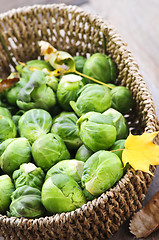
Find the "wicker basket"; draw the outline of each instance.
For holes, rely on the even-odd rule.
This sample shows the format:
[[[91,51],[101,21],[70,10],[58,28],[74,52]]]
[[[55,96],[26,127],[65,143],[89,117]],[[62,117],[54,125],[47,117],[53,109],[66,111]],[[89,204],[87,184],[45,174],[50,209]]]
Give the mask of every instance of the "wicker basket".
[[[119,84],[123,85],[130,89],[135,100],[135,105],[133,110],[128,118],[129,126],[134,133],[141,133],[144,131],[152,132],[157,130],[157,121],[152,98],[143,80],[136,63],[128,50],[126,45],[113,27],[108,23],[96,16],[86,13],[81,9],[74,6],[66,6],[63,4],[58,5],[55,4],[51,5],[38,5],[31,7],[26,7],[8,12],[0,15],[0,76],[4,77],[8,75],[18,61],[25,61],[38,58],[40,50],[38,44],[39,39],[48,41],[58,49],[62,49],[67,51],[74,55],[78,54],[87,56],[96,52],[103,52],[103,39],[106,39],[106,50],[108,55],[114,60],[118,67],[119,73],[118,80]],[[0,215],[0,230],[6,239],[57,239],[82,239],[89,239],[96,240],[109,238],[113,233],[117,231],[122,223],[131,216],[134,211],[140,208],[148,188],[152,180],[152,176],[141,171],[129,171],[114,187],[96,199],[71,212],[53,215],[53,216],[36,219],[17,218],[13,217],[9,218],[5,216]],[[156,167],[152,167],[152,171],[155,172]]]

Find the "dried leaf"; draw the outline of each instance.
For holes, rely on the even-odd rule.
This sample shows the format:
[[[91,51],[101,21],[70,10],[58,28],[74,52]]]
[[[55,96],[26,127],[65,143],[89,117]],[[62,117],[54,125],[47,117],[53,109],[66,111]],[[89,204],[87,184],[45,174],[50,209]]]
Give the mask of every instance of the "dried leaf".
[[[4,79],[0,82],[0,92],[2,92],[7,89],[15,85],[19,80],[20,79],[18,75],[14,75],[16,76],[10,78]]]
[[[157,145],[153,143],[153,139],[156,137],[159,132],[147,133],[145,132],[141,135],[137,135],[135,136],[130,133],[125,143],[125,148],[123,151],[122,155],[122,159],[124,166],[128,163],[136,170],[141,170],[150,174],[152,174],[149,170],[150,165],[159,165],[159,145]]]
[[[152,232],[157,230],[159,227],[159,192],[157,192],[153,197],[141,210],[134,214],[134,215],[130,223],[130,224],[129,228],[131,233],[135,235],[137,238],[141,237],[145,237],[149,236]]]
[[[68,53],[64,51],[59,51],[55,48],[49,43],[45,41],[41,41],[40,40],[39,45],[41,49],[41,55],[44,55],[46,59],[47,62],[48,60],[50,64],[56,69],[63,69],[63,73],[74,72],[75,70],[75,63],[73,57]]]

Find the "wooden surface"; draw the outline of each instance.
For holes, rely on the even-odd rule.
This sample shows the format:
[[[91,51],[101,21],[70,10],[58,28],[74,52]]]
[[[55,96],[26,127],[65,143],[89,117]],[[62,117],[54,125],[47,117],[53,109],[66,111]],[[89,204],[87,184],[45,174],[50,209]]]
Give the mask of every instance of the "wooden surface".
[[[0,13],[5,12],[14,8],[16,8],[26,6],[37,4],[45,4],[60,3],[64,3],[68,5],[74,5],[72,4],[79,5],[83,4],[89,1],[87,0],[0,0]]]
[[[99,15],[105,19],[107,19],[116,27],[118,31],[122,36],[123,39],[128,43],[128,47],[131,51],[138,64],[149,89],[152,94],[154,101],[156,109],[157,116],[159,117],[159,58],[159,0],[93,0],[89,0],[89,3],[84,4],[85,0],[65,0],[61,1],[57,0],[13,0],[0,0],[0,13],[16,7],[21,6],[32,5],[36,3],[43,4],[51,3],[56,2],[64,2],[68,4],[82,4],[81,7],[86,10],[94,13]],[[110,240],[134,240],[136,239],[129,231],[129,219]],[[159,167],[155,175],[154,179],[150,187],[145,199],[144,204],[159,190]],[[159,231],[158,230],[145,239],[150,240],[159,240]],[[0,240],[4,238],[0,238]]]

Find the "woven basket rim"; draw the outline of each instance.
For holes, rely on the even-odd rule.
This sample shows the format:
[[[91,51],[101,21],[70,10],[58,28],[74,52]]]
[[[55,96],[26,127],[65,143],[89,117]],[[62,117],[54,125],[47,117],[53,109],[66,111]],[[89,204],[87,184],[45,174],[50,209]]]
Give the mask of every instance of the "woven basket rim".
[[[117,38],[118,40],[117,44],[120,49],[121,47],[121,51],[125,52],[125,56],[126,60],[129,56],[130,71],[130,75],[131,73],[132,77],[138,79],[142,81],[144,79],[143,78],[139,70],[139,68],[134,59],[131,53],[127,48],[127,44],[124,42],[114,26],[110,25],[109,21],[103,20],[102,18],[95,14],[89,13],[84,10],[81,8],[74,5],[56,4],[48,4],[44,5],[36,4],[32,6],[19,7],[21,8],[19,8],[10,10],[4,13],[0,13],[0,18],[1,22],[4,18],[13,18],[15,14],[24,14],[32,10],[37,11],[35,10],[44,9],[49,9],[53,7],[60,8],[68,9],[69,10],[78,12],[90,18],[91,20],[92,21],[98,23],[96,24],[100,26],[102,32],[106,34],[106,33],[111,32],[111,35],[113,35],[112,40],[116,41]],[[5,215],[0,215],[0,219],[4,219],[5,218],[7,222],[11,222],[16,224],[19,218],[21,221],[21,223],[25,224],[27,220],[32,222],[32,224],[36,223],[37,221],[46,220],[56,221],[60,219],[61,220],[65,221],[66,218],[75,214],[80,214],[84,212],[89,208],[90,209],[99,204],[104,200],[104,201],[108,201],[109,197],[113,195],[116,190],[117,192],[119,187],[120,189],[120,185],[129,182],[132,176],[132,172],[130,170],[129,172],[125,174],[119,182],[113,187],[94,200],[88,202],[81,207],[73,211],[59,214],[55,214],[51,216],[42,217],[35,219],[22,218],[10,217],[10,218]],[[154,107],[153,100],[151,101],[152,115],[156,116],[155,115],[155,111]],[[152,120],[155,126],[157,125],[157,118],[154,117]],[[150,130],[149,129],[153,131],[151,128],[149,121],[148,124],[148,131]],[[148,90],[148,95],[152,100],[151,95]],[[136,174],[141,174],[141,171],[137,171]],[[145,86],[145,83],[142,84]],[[147,174],[145,173],[145,175],[149,175]]]

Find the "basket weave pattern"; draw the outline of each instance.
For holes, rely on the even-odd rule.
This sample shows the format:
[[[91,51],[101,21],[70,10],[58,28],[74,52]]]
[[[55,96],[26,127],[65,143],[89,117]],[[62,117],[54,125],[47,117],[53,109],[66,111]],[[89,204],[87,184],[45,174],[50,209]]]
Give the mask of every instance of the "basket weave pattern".
[[[40,52],[38,44],[38,40],[44,40],[49,42],[59,50],[65,50],[74,55],[81,54],[79,55],[88,56],[96,52],[103,52],[103,35],[106,40],[106,49],[107,53],[114,61],[117,65],[119,70],[118,83],[129,88],[133,95],[136,104],[128,119],[129,125],[132,131],[140,134],[144,131],[152,132],[157,130],[158,126],[152,98],[144,82],[137,65],[127,47],[115,29],[107,22],[96,16],[86,13],[81,9],[74,6],[70,6],[51,4],[53,5],[38,5],[10,11],[0,15],[0,77],[6,77],[18,61],[25,62],[29,60],[39,58]],[[104,239],[113,235],[124,221],[129,218],[134,211],[140,208],[148,188],[152,180],[152,176],[141,171],[129,171],[114,187],[96,199],[71,212],[59,214],[53,216],[36,219],[17,218],[13,217],[9,218],[5,216],[0,215],[0,230],[6,239],[40,239],[82,239],[90,239],[95,240]],[[156,167],[152,167],[151,171],[155,172]]]

